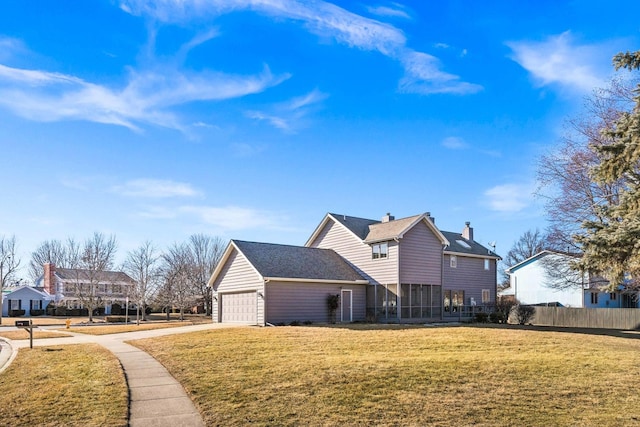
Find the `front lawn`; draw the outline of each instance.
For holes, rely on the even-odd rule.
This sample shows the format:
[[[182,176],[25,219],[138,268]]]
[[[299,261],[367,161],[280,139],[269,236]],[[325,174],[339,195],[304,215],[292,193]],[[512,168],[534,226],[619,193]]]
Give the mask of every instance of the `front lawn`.
[[[37,347],[33,349],[21,349],[13,362],[0,376],[0,425],[13,426],[80,426],[84,427],[119,426],[126,426],[128,414],[128,392],[123,372],[116,357],[107,350],[96,344]]]
[[[0,337],[6,338],[12,340],[26,340],[30,339],[29,333],[26,329],[12,330],[4,330],[0,329]],[[43,330],[33,330],[33,340],[40,339],[53,338],[70,337],[71,335],[58,332],[54,332]]]
[[[92,335],[102,335],[149,330],[161,329],[194,325],[193,323],[188,321],[182,321],[180,322],[150,323],[142,323],[138,325],[134,323],[125,324],[101,324],[98,326],[78,326],[67,329],[59,329],[62,331]]]
[[[499,425],[559,426],[640,425],[640,396],[635,386],[640,380],[640,341],[606,336],[481,327],[415,327],[362,325],[349,328],[315,327],[241,328],[224,329],[143,340],[133,343],[159,359],[187,389],[209,425]]]

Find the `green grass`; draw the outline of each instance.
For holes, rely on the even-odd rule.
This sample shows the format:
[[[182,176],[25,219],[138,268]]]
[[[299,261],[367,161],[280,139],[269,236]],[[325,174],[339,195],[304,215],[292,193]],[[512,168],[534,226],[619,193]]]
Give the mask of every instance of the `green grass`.
[[[0,376],[0,425],[15,426],[80,426],[84,427],[119,426],[126,426],[128,413],[128,393],[125,378],[118,361],[109,351],[96,344],[88,345],[70,345],[29,349],[21,349],[12,364]]]
[[[640,341],[606,336],[479,327],[448,327],[436,328],[362,325],[351,328],[310,327],[234,328],[143,340],[133,343],[158,358],[186,388],[209,425],[392,425],[569,426],[640,425],[640,396],[635,386],[640,380]]]

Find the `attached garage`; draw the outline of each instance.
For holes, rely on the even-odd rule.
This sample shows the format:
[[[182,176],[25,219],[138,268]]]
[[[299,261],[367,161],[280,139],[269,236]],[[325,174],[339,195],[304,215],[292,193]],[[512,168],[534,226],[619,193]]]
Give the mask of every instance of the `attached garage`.
[[[368,282],[333,250],[232,240],[209,281],[213,297],[213,322],[240,323],[258,325],[309,321],[317,323],[331,322],[327,301],[329,295],[340,295],[341,304],[334,319],[338,322],[364,321],[366,314],[366,286]]]
[[[366,316],[366,285],[360,285],[333,283],[296,282],[270,282],[266,283],[267,317],[271,323],[289,323],[295,321],[303,322],[308,321],[316,323],[326,323],[332,321],[348,323],[357,320],[364,320]],[[329,295],[340,295],[339,307],[335,314],[335,319],[331,319],[327,307],[327,299]]]
[[[220,303],[221,311],[220,315],[222,323],[237,323],[256,324],[257,320],[257,292],[242,292],[238,293],[220,294]]]

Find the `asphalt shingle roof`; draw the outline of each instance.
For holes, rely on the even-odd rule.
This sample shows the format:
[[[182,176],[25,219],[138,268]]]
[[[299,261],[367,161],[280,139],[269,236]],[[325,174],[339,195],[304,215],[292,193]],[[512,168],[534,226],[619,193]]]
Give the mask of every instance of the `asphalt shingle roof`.
[[[348,216],[339,214],[330,213],[330,215],[351,231],[355,235],[362,240],[365,240],[370,231],[369,226],[381,222],[374,220],[361,218]]]
[[[406,230],[412,223],[418,219],[421,215],[417,215],[387,222],[378,222],[369,226],[369,233],[365,240],[368,242],[372,242],[392,239],[400,236],[400,234]]]
[[[73,281],[78,280],[97,280],[100,282],[107,282],[111,283],[120,282],[133,282],[133,279],[124,272],[116,271],[93,271],[81,269],[75,269],[61,268],[55,267],[55,273],[60,279]]]
[[[292,278],[322,280],[342,280],[347,281],[366,280],[358,273],[341,257],[334,250],[276,244],[252,242],[233,240],[233,242],[263,277],[279,278]]]
[[[359,238],[366,242],[373,242],[386,240],[390,240],[398,236],[410,225],[417,219],[420,215],[397,219],[388,222],[347,216],[339,214],[331,213],[330,215],[346,227]],[[460,233],[440,230],[450,244],[445,250],[462,254],[499,257],[494,252],[473,240],[464,239]],[[460,240],[469,244],[469,249],[456,241]]]
[[[498,256],[497,254],[480,244],[472,240],[467,240],[459,233],[444,231],[440,232],[446,237],[450,244],[445,250],[446,251],[454,252],[464,254],[487,256]],[[469,249],[457,242],[458,241],[464,242],[471,247]]]

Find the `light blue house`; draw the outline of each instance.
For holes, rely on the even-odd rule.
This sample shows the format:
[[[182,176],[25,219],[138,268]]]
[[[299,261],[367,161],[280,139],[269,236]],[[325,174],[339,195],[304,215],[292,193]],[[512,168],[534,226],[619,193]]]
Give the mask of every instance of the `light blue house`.
[[[505,270],[510,278],[510,286],[498,293],[502,296],[512,296],[522,304],[533,305],[542,305],[546,304],[570,307],[595,308],[638,308],[638,301],[637,292],[625,291],[623,287],[614,292],[604,292],[599,288],[607,282],[570,269],[570,263],[576,256],[547,250],[543,250],[531,257]]]
[[[45,291],[41,288],[37,288],[29,286],[23,286],[15,288],[8,288],[3,290],[2,299],[2,317],[8,317],[14,315],[20,315],[27,316],[43,314],[47,306],[53,298]]]
[[[614,292],[602,292],[596,287],[593,286],[589,289],[585,289],[584,299],[586,308],[639,308],[639,300],[637,291],[627,291],[622,287]]]

